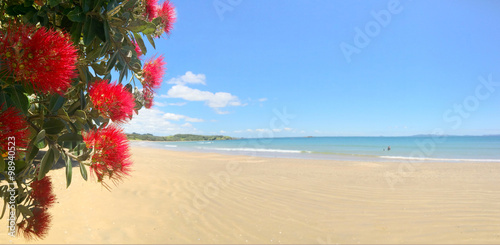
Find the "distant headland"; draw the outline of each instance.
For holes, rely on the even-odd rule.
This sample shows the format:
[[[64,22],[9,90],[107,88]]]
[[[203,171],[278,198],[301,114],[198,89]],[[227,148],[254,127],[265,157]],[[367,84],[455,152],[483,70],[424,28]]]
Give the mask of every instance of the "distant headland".
[[[217,135],[211,135],[207,136],[205,135],[183,134],[178,134],[171,136],[155,136],[151,134],[143,134],[134,133],[130,134],[127,134],[127,138],[130,140],[134,140],[155,141],[203,141],[226,140],[230,140],[237,139],[229,136]]]

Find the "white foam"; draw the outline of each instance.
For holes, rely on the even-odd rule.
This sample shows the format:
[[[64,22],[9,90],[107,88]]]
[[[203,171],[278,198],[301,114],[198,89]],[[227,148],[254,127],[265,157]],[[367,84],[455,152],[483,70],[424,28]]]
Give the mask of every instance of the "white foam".
[[[407,160],[426,161],[447,161],[474,162],[500,162],[500,159],[462,159],[442,158],[425,158],[413,157],[393,156],[380,156],[380,158],[393,159]]]
[[[302,153],[302,151],[296,150],[288,150],[276,149],[272,149],[252,148],[224,148],[206,147],[195,147],[199,149],[211,150],[230,151],[235,151],[254,152],[264,152],[283,153]]]

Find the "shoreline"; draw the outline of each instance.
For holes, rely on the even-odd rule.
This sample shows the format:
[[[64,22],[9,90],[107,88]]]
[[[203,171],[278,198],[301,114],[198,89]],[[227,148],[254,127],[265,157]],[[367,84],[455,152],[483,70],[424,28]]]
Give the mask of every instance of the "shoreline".
[[[219,149],[215,148],[210,149],[208,148],[182,147],[155,144],[159,141],[131,141],[131,146],[175,151],[181,152],[204,153],[216,153],[224,155],[239,155],[253,157],[276,158],[294,159],[313,160],[351,161],[364,161],[387,162],[407,162],[414,164],[429,162],[469,163],[476,162],[487,162],[500,163],[500,159],[480,159],[464,158],[460,159],[450,158],[444,158],[438,157],[434,158],[430,157],[420,158],[400,156],[359,155],[339,153],[323,153],[303,151],[266,149],[254,148],[246,148],[242,150],[239,148],[230,149],[226,148]],[[147,144],[140,144],[143,142]]]
[[[345,243],[500,243],[500,204],[499,163],[462,164],[444,163],[425,163],[409,166],[401,162],[343,161],[268,158],[210,153],[183,152],[132,146],[133,173],[109,192],[93,179],[83,180],[75,167],[73,171],[73,182],[66,190],[65,168],[50,171],[57,200],[50,212],[54,218],[47,239],[28,243],[164,243],[255,244],[284,243],[304,244]],[[22,238],[15,238],[13,243],[26,243]],[[0,241],[8,242],[7,235],[1,234]]]

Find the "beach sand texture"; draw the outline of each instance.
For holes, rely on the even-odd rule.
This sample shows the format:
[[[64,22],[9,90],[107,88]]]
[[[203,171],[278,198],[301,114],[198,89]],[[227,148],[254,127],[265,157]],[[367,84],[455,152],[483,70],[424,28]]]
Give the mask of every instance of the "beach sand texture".
[[[325,160],[284,159],[168,151],[133,146],[134,171],[130,177],[110,192],[94,181],[85,182],[81,177],[78,168],[73,169],[73,182],[69,189],[65,188],[64,168],[51,171],[58,202],[50,209],[54,220],[47,239],[31,243],[300,243],[476,243],[500,243],[500,163],[424,163],[411,166],[396,162],[345,162]],[[398,169],[403,170],[399,180],[390,187],[385,176],[387,172],[398,173]],[[1,243],[26,243],[22,238],[11,239],[3,233],[0,237]],[[7,225],[5,217],[1,224]]]

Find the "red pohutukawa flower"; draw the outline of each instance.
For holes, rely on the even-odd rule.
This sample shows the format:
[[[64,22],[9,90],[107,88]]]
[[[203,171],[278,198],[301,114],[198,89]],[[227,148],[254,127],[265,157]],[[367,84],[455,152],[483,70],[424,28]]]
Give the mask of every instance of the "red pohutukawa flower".
[[[93,149],[93,153],[91,161],[91,173],[96,175],[98,181],[104,184],[103,179],[107,177],[114,182],[121,180],[124,176],[129,175],[131,164],[128,141],[126,136],[121,129],[113,125],[110,125],[105,128],[102,128],[98,130],[92,130],[89,132],[83,134],[84,141],[89,149]]]
[[[145,8],[144,16],[150,21],[157,17],[157,8],[158,8],[157,4],[157,0],[144,0]]]
[[[8,152],[9,147],[15,146],[17,150],[13,152],[18,152],[20,148],[26,148],[28,144],[30,134],[29,127],[28,123],[17,108],[13,107],[9,107],[8,109],[0,113],[0,152]]]
[[[149,59],[145,64],[143,68],[143,85],[145,90],[152,90],[156,89],[160,87],[163,80],[163,77],[165,73],[165,69],[166,61],[165,63],[164,58],[161,54],[159,57],[155,59],[153,58]]]
[[[118,123],[127,121],[132,115],[135,104],[133,96],[123,85],[119,84],[108,83],[108,80],[96,80],[89,90],[89,95],[94,106],[97,109],[105,116],[109,118],[113,121]]]
[[[55,201],[55,196],[53,193],[52,183],[50,178],[51,177],[47,176],[42,179],[33,181],[30,185],[32,189],[32,191],[30,195],[33,199],[35,203],[35,205],[45,208],[51,207]]]
[[[161,16],[164,32],[168,35],[173,28],[173,24],[175,23],[176,19],[176,15],[175,8],[172,3],[168,0],[166,0],[166,1],[162,3],[162,6],[158,8],[158,12],[157,14],[160,18]]]
[[[143,82],[142,80],[143,88],[143,93],[145,102],[144,106],[148,109],[152,107],[153,103],[154,94],[153,90],[158,89],[161,85],[165,71],[165,66],[166,62],[161,54],[159,57],[155,59],[153,58],[149,59],[145,64],[143,68]]]
[[[24,220],[18,224],[19,231],[24,235],[25,239],[32,240],[37,238],[42,239],[47,235],[50,225],[51,219],[50,215],[45,208],[35,207],[32,211],[33,215],[25,220]]]
[[[63,94],[71,84],[71,80],[77,76],[76,69],[77,55],[77,51],[70,40],[69,35],[58,31],[47,29],[43,27],[38,29],[32,26],[12,24],[7,29],[0,31],[0,59],[6,62],[8,72],[12,74],[16,81],[27,84],[31,84],[38,92],[47,93],[45,92]]]
[[[137,56],[139,59],[142,55],[142,51],[139,46],[136,42],[132,41],[132,44],[133,42],[135,49],[136,54],[137,52]]]

